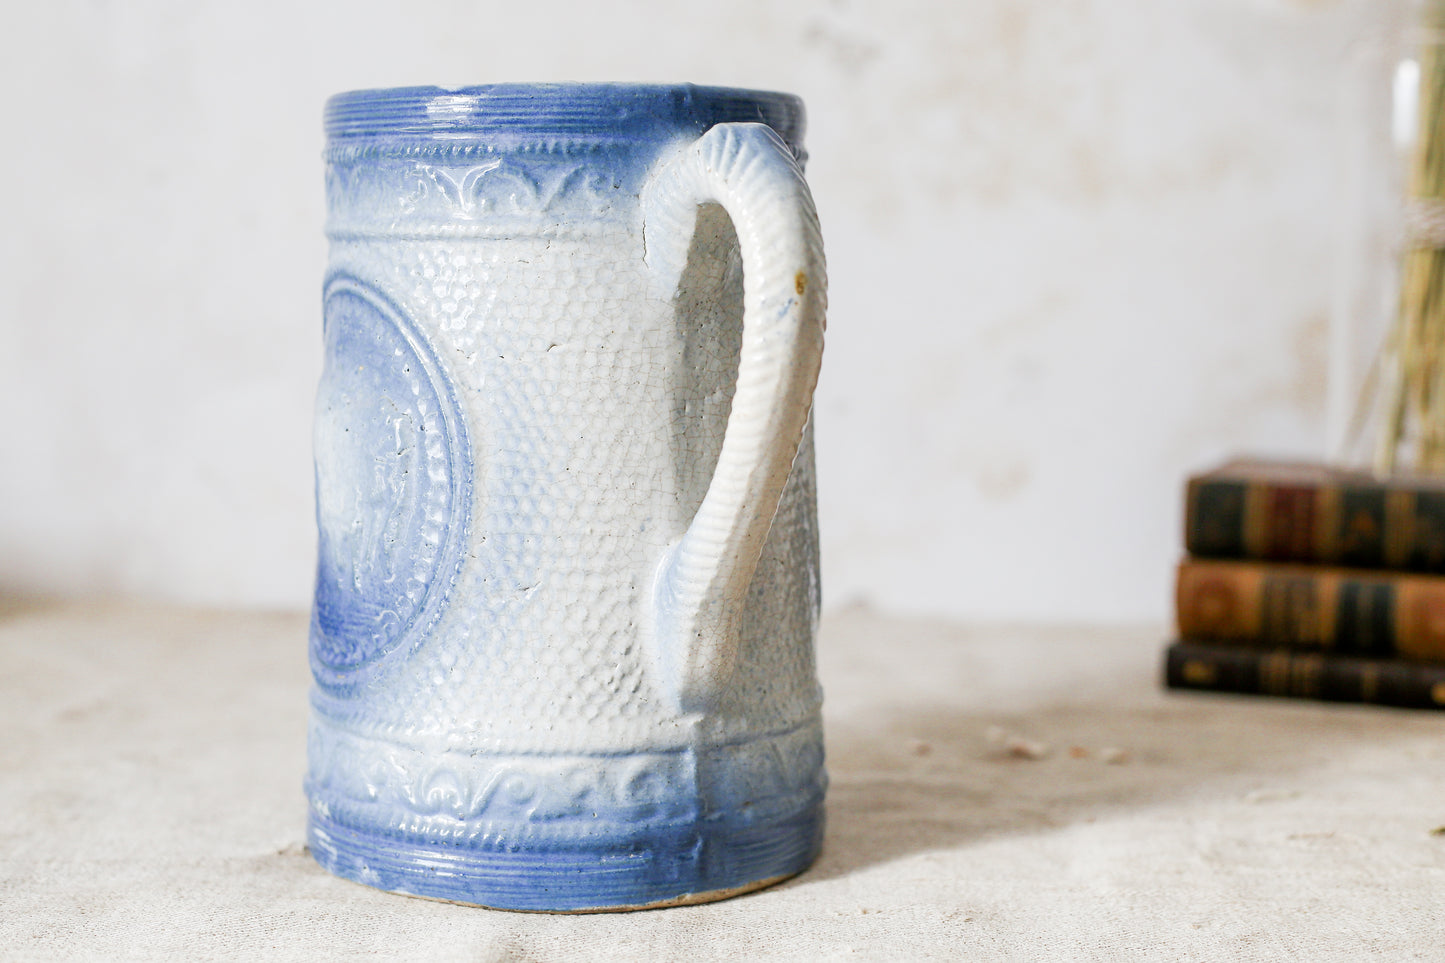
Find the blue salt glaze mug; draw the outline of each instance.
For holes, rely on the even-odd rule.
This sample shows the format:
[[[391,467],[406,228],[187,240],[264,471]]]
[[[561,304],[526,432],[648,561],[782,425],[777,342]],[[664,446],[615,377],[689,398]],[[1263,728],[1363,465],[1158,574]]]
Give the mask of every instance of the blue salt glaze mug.
[[[361,91],[334,96],[326,107],[329,264],[323,292],[325,357],[314,422],[319,556],[310,640],[309,837],[312,854],[330,872],[382,889],[491,907],[556,911],[627,909],[724,899],[801,872],[820,850],[826,780],[813,649],[820,594],[810,407],[822,349],[826,278],[816,214],[802,174],[803,104],[791,95],[685,85],[502,85]]]

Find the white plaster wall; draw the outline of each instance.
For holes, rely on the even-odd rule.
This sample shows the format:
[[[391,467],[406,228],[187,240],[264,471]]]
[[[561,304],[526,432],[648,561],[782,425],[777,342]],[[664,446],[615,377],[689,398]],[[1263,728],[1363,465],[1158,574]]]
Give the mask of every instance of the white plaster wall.
[[[912,612],[1036,621],[1165,617],[1185,473],[1238,450],[1323,455],[1327,326],[1338,181],[1334,171],[1339,70],[1353,40],[1379,28],[1396,3],[1256,0],[735,0],[731,2],[337,3],[51,2],[7,7],[0,71],[6,93],[0,163],[7,191],[0,228],[0,410],[7,412],[0,476],[0,590],[133,593],[220,605],[299,606],[308,603],[312,558],[309,410],[320,363],[319,282],[323,264],[320,109],[327,94],[354,87],[509,80],[683,80],[794,90],[810,105],[811,179],[824,223],[832,274],[829,341],[817,406],[826,599]]]

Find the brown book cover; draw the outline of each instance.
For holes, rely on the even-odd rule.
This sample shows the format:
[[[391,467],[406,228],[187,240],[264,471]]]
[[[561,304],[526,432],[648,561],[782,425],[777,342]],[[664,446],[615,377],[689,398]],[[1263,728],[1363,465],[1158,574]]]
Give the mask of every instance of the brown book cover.
[[[1374,704],[1410,708],[1445,709],[1445,666],[1399,660],[1381,660],[1283,650],[1254,649],[1178,641],[1167,648],[1165,662],[1165,683],[1172,688]]]
[[[1325,651],[1371,657],[1445,661],[1445,577],[1291,564],[1186,559],[1179,566],[1176,584],[1176,613],[1179,636],[1186,640]]]
[[[1380,568],[1445,573],[1445,478],[1417,476],[1374,477],[1368,473],[1312,464],[1240,459],[1189,479],[1186,494],[1185,545],[1190,554],[1205,557],[1325,563],[1358,568]]]

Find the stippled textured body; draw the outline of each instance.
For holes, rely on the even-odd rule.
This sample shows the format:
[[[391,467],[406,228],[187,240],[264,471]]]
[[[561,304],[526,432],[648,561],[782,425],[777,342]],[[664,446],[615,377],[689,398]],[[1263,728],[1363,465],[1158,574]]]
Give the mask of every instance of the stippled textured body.
[[[747,361],[743,230],[737,203],[667,186],[705,130],[741,114],[799,153],[800,109],[791,98],[692,89],[565,87],[345,94],[329,105],[327,171],[331,255],[325,288],[326,364],[317,401],[318,586],[312,626],[313,706],[309,748],[313,851],[332,871],[389,889],[520,909],[589,909],[692,899],[798,871],[817,852],[824,781],[813,646],[819,595],[811,432],[802,426],[812,382],[791,372],[810,357]],[[780,370],[783,388],[748,388],[764,408],[804,400],[800,418],[760,432],[769,462],[734,451],[738,492],[727,491],[719,461],[730,433],[747,440],[732,401],[742,372]],[[821,255],[796,277],[796,297],[773,313],[812,319],[804,285],[813,281],[821,347]],[[760,163],[716,130],[700,165]],[[719,519],[748,513],[731,545],[704,525],[708,499]],[[799,353],[783,341],[750,350]],[[777,477],[760,488],[758,463]]]

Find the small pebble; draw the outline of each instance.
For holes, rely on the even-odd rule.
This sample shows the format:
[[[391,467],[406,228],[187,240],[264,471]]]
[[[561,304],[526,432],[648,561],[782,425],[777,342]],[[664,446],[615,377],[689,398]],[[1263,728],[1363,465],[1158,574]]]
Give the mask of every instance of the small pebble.
[[[1047,756],[1049,748],[1046,744],[1020,737],[1014,737],[1006,742],[1004,748],[1009,754],[1017,758],[1033,760],[1041,759]]]
[[[986,732],[986,739],[989,744],[1002,750],[1006,755],[1016,758],[1034,760],[1045,758],[1051,749],[1047,744],[1026,738],[997,726],[990,726]]]

